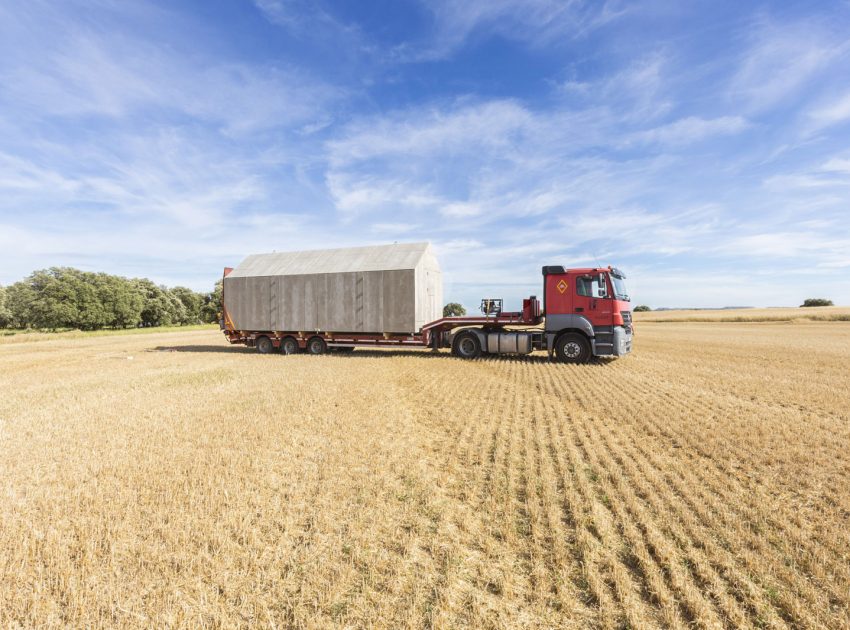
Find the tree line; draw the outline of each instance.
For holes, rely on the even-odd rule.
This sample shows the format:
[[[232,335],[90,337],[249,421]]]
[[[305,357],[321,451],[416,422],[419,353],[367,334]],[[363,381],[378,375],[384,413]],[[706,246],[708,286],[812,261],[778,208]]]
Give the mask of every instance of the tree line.
[[[205,323],[215,322],[221,309],[221,280],[210,293],[200,293],[181,286],[169,288],[145,278],[129,278],[103,273],[86,272],[67,267],[54,267],[49,269],[36,271],[23,280],[6,287],[0,287],[0,328],[31,329],[65,329],[96,330],[106,328],[124,328]]]

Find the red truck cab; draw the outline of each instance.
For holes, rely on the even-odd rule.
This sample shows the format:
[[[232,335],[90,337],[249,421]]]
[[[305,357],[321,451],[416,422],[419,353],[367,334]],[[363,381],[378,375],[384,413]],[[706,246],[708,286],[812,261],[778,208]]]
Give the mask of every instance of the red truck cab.
[[[546,346],[551,349],[564,361],[583,362],[593,356],[623,356],[631,351],[633,329],[630,299],[626,291],[625,275],[614,267],[567,269],[561,266],[543,266]]]

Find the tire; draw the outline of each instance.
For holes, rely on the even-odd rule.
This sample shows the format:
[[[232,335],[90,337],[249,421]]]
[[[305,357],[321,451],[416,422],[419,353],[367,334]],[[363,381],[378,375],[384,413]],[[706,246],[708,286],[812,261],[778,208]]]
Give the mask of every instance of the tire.
[[[462,333],[455,338],[452,347],[453,355],[466,359],[471,359],[476,358],[481,355],[481,345],[477,336],[473,333]]]
[[[280,347],[281,353],[288,355],[298,353],[300,349],[298,343],[298,342],[295,338],[290,336],[291,337],[285,337],[281,342]]]
[[[265,336],[257,338],[256,345],[257,351],[261,354],[270,354],[274,349],[273,343],[271,339]]]
[[[555,351],[559,361],[569,363],[584,363],[588,362],[591,356],[591,345],[586,337],[577,333],[568,333],[559,337],[555,345]]]
[[[327,350],[327,345],[325,341],[320,337],[313,337],[308,341],[307,346],[307,350],[309,354],[314,355],[319,355],[324,354]]]

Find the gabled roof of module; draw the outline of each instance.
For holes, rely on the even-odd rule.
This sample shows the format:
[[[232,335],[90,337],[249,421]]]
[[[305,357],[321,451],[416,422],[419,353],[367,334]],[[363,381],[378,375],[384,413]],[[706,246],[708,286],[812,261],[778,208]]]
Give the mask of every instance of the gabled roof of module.
[[[252,277],[298,275],[363,271],[396,270],[414,269],[426,253],[430,251],[430,243],[421,242],[362,247],[249,255],[227,277]]]

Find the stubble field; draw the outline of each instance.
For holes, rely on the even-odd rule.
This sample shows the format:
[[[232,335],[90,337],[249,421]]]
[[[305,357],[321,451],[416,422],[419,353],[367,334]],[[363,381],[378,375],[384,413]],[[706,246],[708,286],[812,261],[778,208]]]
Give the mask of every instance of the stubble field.
[[[0,339],[0,626],[220,627],[572,627],[839,628],[850,624],[850,325],[842,322],[790,323],[639,323],[632,357],[582,366],[550,364],[545,355],[464,362],[443,353],[361,351],[345,356],[263,356],[226,344],[217,331],[54,339],[25,342],[25,336]]]

